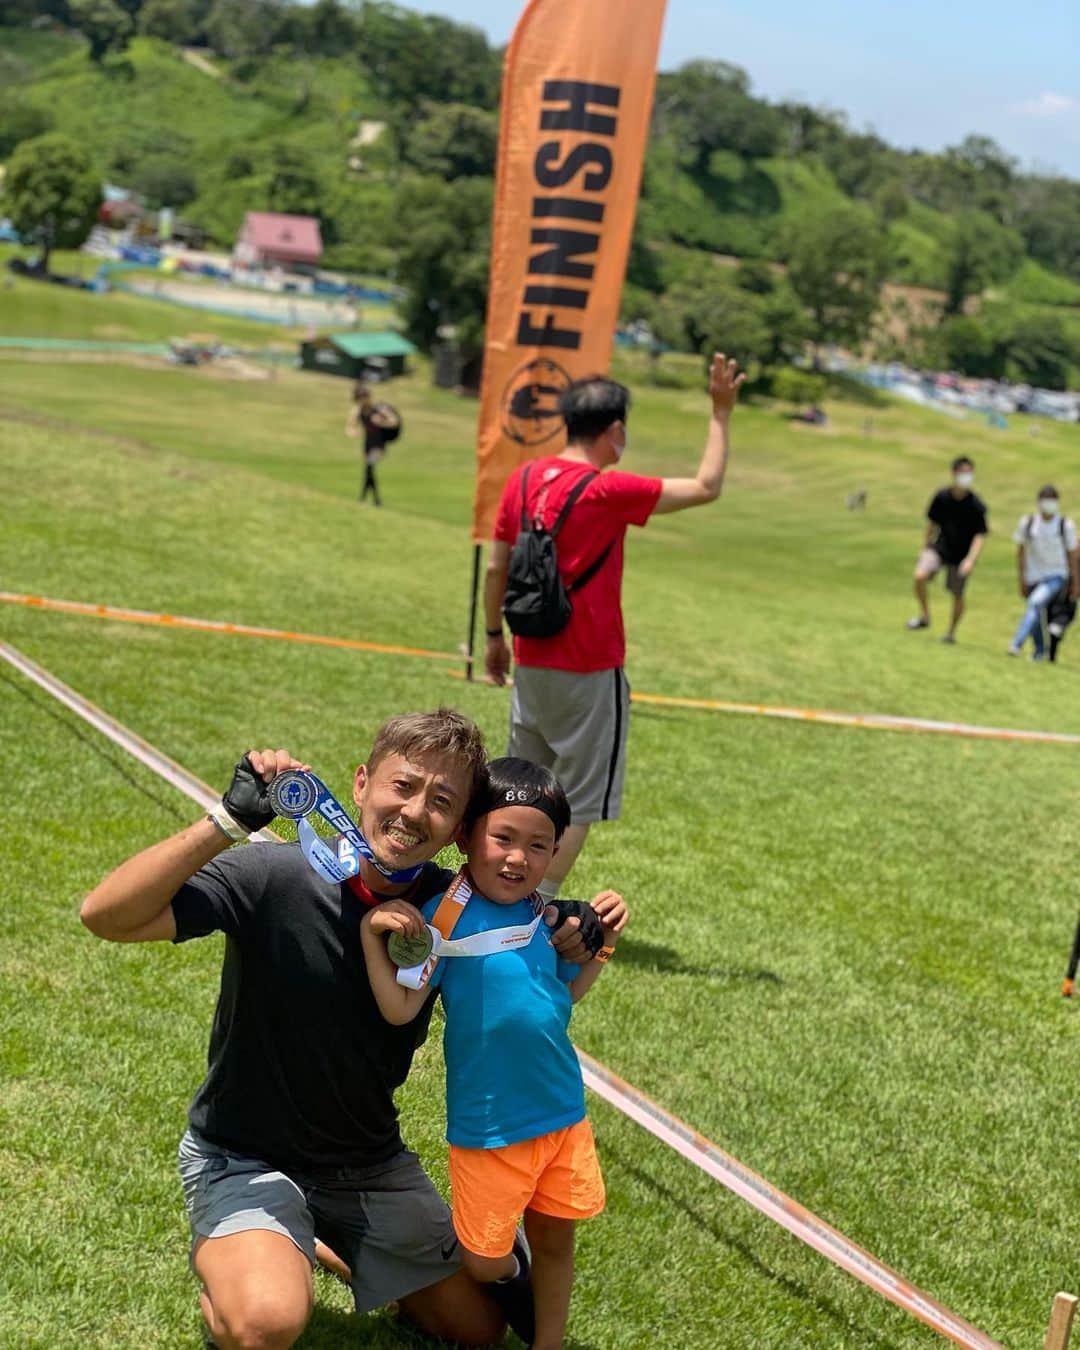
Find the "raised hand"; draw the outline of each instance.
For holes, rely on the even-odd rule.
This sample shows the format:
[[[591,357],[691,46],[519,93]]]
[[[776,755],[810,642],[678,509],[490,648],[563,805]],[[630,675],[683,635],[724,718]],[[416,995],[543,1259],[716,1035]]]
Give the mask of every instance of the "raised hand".
[[[250,831],[255,831],[269,826],[275,818],[275,813],[269,802],[267,790],[270,782],[279,774],[290,769],[308,770],[310,766],[301,763],[283,749],[250,751],[236,764],[232,781],[223,798],[223,804],[231,817]]]
[[[737,362],[733,359],[727,359],[721,351],[714,355],[709,372],[709,391],[712,402],[714,416],[723,417],[729,416],[737,400],[739,390],[745,379],[745,372],[739,372]]]

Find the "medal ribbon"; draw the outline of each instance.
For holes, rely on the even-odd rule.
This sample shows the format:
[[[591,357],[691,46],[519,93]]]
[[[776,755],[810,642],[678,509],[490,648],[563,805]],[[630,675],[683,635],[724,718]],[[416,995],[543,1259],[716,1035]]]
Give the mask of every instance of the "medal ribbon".
[[[425,864],[398,870],[389,869],[376,858],[369,844],[346,810],[322,781],[311,772],[289,771],[274,779],[271,785],[271,802],[278,814],[295,820],[302,852],[311,867],[328,882],[338,884],[358,875],[362,860],[367,861],[387,880],[393,883],[407,883],[419,876]],[[316,815],[340,833],[335,849],[317,835],[309,819]]]
[[[407,988],[420,989],[427,984],[440,957],[484,956],[529,945],[541,922],[544,904],[537,896],[531,897],[535,915],[531,923],[497,928],[452,940],[451,935],[474,891],[463,869],[457,875],[445,894],[427,927],[433,943],[432,953],[419,965],[397,969],[396,981]]]

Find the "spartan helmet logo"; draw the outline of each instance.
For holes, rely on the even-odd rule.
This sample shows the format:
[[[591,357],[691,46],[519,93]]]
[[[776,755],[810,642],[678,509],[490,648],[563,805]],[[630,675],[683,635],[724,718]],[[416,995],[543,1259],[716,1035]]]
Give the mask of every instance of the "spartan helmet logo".
[[[503,416],[502,425],[505,434],[522,446],[535,447],[557,435],[563,429],[563,420],[558,407],[560,396],[570,382],[570,376],[559,364],[547,358],[535,358],[517,369],[505,388],[502,401]]]

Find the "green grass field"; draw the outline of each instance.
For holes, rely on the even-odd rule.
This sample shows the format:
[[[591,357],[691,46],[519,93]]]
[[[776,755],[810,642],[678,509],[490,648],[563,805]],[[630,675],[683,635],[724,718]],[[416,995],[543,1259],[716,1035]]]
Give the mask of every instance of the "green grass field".
[[[611,969],[573,1018],[577,1043],[1010,1348],[1040,1345],[1055,1290],[1080,1286],[1072,1231],[1074,1010],[1057,995],[1076,909],[1074,750],[851,730],[645,706],[634,713],[625,819],[593,833],[572,890],[618,885],[632,906],[633,925]],[[719,503],[636,532],[628,546],[626,597],[630,677],[639,690],[1080,732],[1080,638],[1053,668],[1004,656],[1018,612],[1010,531],[1042,481],[1058,479],[1066,509],[1080,510],[1076,429],[1016,420],[1004,432],[864,396],[831,399],[829,428],[794,427],[769,404],[740,409],[728,487]],[[6,468],[0,555],[2,589],[454,651],[465,635],[475,405],[431,388],[425,372],[392,386],[406,429],[382,468],[383,511],[358,506],[359,454],[343,434],[348,385],[308,373],[229,383],[193,370],[0,360],[0,457]],[[216,938],[174,949],[97,943],[76,922],[78,900],[111,865],[194,817],[193,806],[6,667],[0,667],[0,743],[9,780],[0,904],[0,1194],[0,1344],[24,1347],[197,1346],[198,1323],[173,1153],[203,1063],[221,952]],[[937,1338],[769,1223],[602,1103],[592,1105],[611,1206],[581,1232],[572,1347],[919,1347]],[[0,608],[0,634],[210,783],[224,785],[238,752],[253,744],[284,744],[307,756],[339,791],[385,716],[448,699],[476,717],[500,752],[508,713],[506,692],[458,681],[440,664]],[[959,452],[972,453],[994,526],[956,649],[902,630],[924,505]],[[642,370],[623,366],[636,390],[628,467],[671,474],[693,469],[705,425],[701,393],[649,389]],[[444,1182],[440,1049],[433,1035],[401,1098],[406,1135]],[[303,1346],[401,1344],[386,1316],[351,1320],[341,1287],[320,1277],[319,1308]],[[855,487],[869,491],[866,513],[847,513],[843,499]]]
[[[304,330],[201,310],[117,290],[102,295],[13,276],[6,269],[7,259],[17,256],[31,257],[34,251],[0,243],[0,337],[39,337],[119,342],[165,342],[172,338],[212,339],[246,349],[287,347],[294,352]],[[49,261],[52,272],[90,277],[96,273],[101,261],[82,253],[58,251]]]

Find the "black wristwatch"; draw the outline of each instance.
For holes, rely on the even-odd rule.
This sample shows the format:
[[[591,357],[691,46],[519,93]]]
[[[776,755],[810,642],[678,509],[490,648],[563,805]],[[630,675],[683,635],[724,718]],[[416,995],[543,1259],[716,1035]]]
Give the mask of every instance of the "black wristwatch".
[[[486,629],[485,631],[488,638],[500,637],[504,634],[501,626],[494,629]]]

